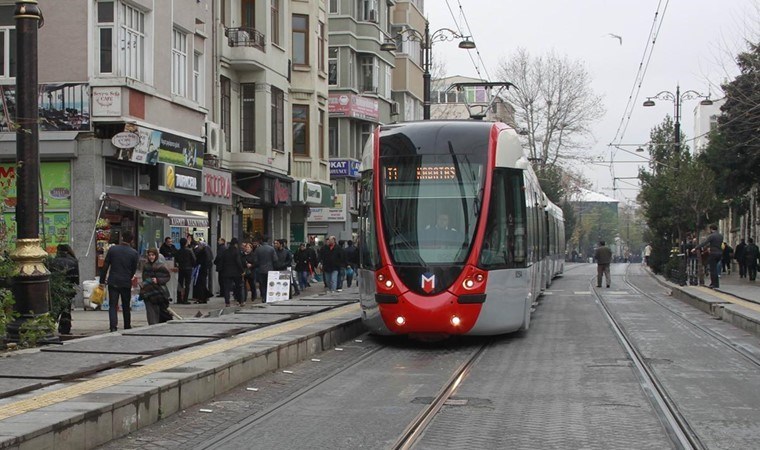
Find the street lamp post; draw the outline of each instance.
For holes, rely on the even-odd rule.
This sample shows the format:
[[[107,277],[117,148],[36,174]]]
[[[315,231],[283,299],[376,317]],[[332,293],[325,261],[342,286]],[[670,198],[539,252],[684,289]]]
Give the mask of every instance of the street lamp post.
[[[401,31],[397,34],[401,40],[420,42],[423,50],[423,120],[430,120],[431,90],[431,67],[432,57],[431,52],[433,43],[443,41],[452,41],[455,39],[461,39],[457,47],[468,50],[476,48],[475,43],[471,40],[471,36],[465,36],[455,31],[448,28],[443,28],[436,30],[431,34],[429,24],[426,20],[424,35],[412,28],[407,28]],[[388,51],[397,51],[398,49],[394,41],[389,40],[380,45],[381,50]]]
[[[42,249],[39,234],[39,210],[40,196],[39,181],[40,169],[39,165],[38,88],[38,28],[42,26],[42,16],[37,0],[21,0],[16,2],[15,14],[17,40],[16,107],[15,129],[16,135],[16,177],[17,203],[15,213],[17,225],[16,247],[11,253],[11,257],[18,265],[18,275],[14,277],[13,290],[15,301],[14,310],[19,313],[19,317],[7,327],[8,340],[18,342],[20,335],[20,327],[27,320],[48,313],[50,309],[49,284],[50,274],[44,263],[47,253]]]
[[[678,156],[680,153],[681,140],[680,131],[680,127],[681,105],[684,100],[689,100],[699,98],[704,98],[700,103],[702,105],[711,105],[713,104],[708,95],[704,95],[694,90],[688,90],[682,93],[680,91],[680,85],[677,85],[676,93],[674,94],[669,91],[662,91],[654,96],[648,97],[642,106],[649,107],[655,106],[654,98],[672,101],[674,104],[674,120],[675,118],[674,129],[675,135],[674,137],[675,151]]]

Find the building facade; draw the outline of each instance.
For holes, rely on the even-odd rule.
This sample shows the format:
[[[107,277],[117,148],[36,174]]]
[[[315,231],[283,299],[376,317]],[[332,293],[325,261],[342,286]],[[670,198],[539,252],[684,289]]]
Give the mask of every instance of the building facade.
[[[308,220],[311,238],[316,240],[325,235],[333,234],[344,240],[352,239],[357,229],[358,203],[358,164],[365,144],[380,123],[390,123],[392,103],[392,73],[395,59],[392,53],[380,50],[380,45],[390,37],[391,27],[391,9],[396,2],[381,0],[328,0],[329,43],[328,50],[329,122],[328,130],[331,179],[336,191],[336,205],[332,208],[311,208]]]
[[[502,122],[515,127],[514,107],[501,97],[492,98],[495,93],[488,89],[482,86],[468,86],[460,90],[452,87],[455,83],[474,83],[487,82],[477,78],[458,76],[451,76],[433,80],[431,92],[431,119],[470,119],[472,114],[481,114],[485,111],[485,120]]]
[[[418,38],[424,35],[426,21],[424,15],[424,2],[420,0],[397,0],[392,9],[392,16],[391,35],[396,45],[395,60],[395,67],[392,74],[392,97],[394,102],[391,106],[391,121],[396,122],[405,122],[423,119],[423,102],[424,98],[423,79],[424,70],[422,41]]]

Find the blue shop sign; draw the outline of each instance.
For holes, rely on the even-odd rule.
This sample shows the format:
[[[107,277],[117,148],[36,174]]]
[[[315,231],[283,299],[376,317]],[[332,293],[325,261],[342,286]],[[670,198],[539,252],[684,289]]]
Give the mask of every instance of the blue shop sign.
[[[360,165],[359,161],[343,159],[330,159],[330,177],[342,177],[359,178],[359,169]]]

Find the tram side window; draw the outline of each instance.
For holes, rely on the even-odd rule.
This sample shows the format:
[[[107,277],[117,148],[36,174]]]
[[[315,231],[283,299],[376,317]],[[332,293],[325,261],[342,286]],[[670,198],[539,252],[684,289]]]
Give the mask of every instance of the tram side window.
[[[360,203],[359,207],[360,235],[359,249],[360,259],[360,266],[365,269],[374,270],[379,266],[378,244],[375,226],[374,207],[372,184],[372,172],[365,172],[362,177],[360,187]]]
[[[525,267],[526,261],[526,224],[525,201],[523,195],[522,171],[515,169],[495,169],[486,232],[480,259],[480,266],[486,270],[490,270]]]

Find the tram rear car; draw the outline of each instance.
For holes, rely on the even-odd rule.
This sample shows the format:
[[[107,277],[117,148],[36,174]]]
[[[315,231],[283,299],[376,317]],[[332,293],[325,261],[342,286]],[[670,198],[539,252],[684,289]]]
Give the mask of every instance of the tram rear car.
[[[564,241],[561,211],[546,200],[514,130],[501,123],[441,121],[427,121],[380,127],[365,148],[361,167],[362,185],[360,200],[360,299],[364,324],[375,334],[440,335],[493,335],[528,329],[533,305],[540,293],[560,270],[551,252],[563,253]]]

